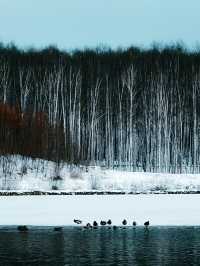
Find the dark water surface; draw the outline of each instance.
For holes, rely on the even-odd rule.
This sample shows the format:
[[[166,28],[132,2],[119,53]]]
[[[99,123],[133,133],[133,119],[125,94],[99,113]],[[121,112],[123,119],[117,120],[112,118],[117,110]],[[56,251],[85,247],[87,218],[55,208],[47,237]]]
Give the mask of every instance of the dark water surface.
[[[31,227],[28,233],[17,232],[16,227],[5,228],[0,227],[0,266],[20,265],[31,266],[35,265],[50,266],[74,265],[91,266],[101,265],[105,266],[110,265],[155,265],[178,265],[182,266],[187,265],[200,265],[200,227],[150,227],[148,230],[142,227],[112,230],[107,228],[83,230],[79,228],[65,227],[62,232],[54,232],[53,228],[47,227],[42,228],[36,227]]]

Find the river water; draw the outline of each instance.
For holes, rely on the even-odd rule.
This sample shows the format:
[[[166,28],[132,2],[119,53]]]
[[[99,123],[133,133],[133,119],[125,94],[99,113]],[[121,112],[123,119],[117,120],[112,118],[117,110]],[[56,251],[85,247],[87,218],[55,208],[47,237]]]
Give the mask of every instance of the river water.
[[[0,266],[15,266],[20,265],[31,266],[36,265],[47,266],[63,266],[72,265],[92,266],[101,265],[105,266],[110,265],[115,266],[120,265],[146,265],[150,266],[163,265],[179,265],[181,266],[200,265],[200,227],[166,227],[149,227],[149,229],[142,227],[138,227],[134,229],[130,227],[122,228],[115,230],[107,228],[91,229],[83,229],[76,227],[66,227],[60,232],[55,232],[52,227],[30,227],[28,233],[18,232],[16,227],[0,227]]]

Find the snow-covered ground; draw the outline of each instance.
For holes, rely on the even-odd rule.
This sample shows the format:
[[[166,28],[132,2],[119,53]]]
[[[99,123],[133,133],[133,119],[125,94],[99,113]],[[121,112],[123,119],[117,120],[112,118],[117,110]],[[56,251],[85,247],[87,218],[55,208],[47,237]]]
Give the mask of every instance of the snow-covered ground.
[[[136,195],[126,195],[99,195],[35,196],[4,196],[0,197],[0,208],[1,212],[0,225],[17,225],[21,224],[34,225],[73,225],[73,218],[81,219],[84,223],[103,220],[112,219],[114,224],[119,225],[123,219],[127,219],[130,226],[135,219],[139,225],[143,225],[145,221],[149,220],[152,225],[200,225],[200,194],[190,195],[167,195],[158,194],[146,195],[142,194]],[[20,156],[14,156],[0,157],[0,190],[29,191],[50,191],[55,188],[57,191],[74,192],[89,192],[93,191],[120,192],[146,193],[159,192],[190,192],[200,191],[200,175],[195,174],[168,174],[133,172],[105,169],[98,167],[72,166],[62,162],[57,168],[56,163],[39,159],[24,158]]]
[[[60,163],[58,168],[54,162],[38,159],[24,158],[23,156],[12,156],[0,157],[0,190],[34,191],[32,190],[43,191],[48,191],[55,189],[62,191],[70,191],[68,192],[80,191],[84,192],[89,191],[105,191],[116,192],[121,191],[137,193],[160,192],[174,192],[178,191],[191,192],[200,191],[200,174],[173,174],[153,173],[133,172],[105,169],[98,167],[75,166],[64,163]]]
[[[105,195],[99,196],[95,195],[85,196],[25,196],[1,197],[0,202],[0,208],[1,212],[0,225],[23,225],[21,224],[45,226],[50,225],[73,225],[73,219],[81,219],[84,225],[89,222],[111,219],[114,225],[121,225],[122,219],[127,219],[129,225],[131,225],[133,221],[137,221],[138,225],[142,225],[145,221],[149,220],[151,225],[200,225],[200,194],[194,195]]]

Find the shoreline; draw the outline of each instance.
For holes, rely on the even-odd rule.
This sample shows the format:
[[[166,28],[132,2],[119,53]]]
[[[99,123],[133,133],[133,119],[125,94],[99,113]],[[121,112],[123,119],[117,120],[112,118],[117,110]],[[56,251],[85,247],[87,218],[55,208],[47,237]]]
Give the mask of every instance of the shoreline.
[[[3,196],[71,196],[96,195],[193,195],[200,194],[200,191],[158,191],[140,192],[136,192],[114,191],[76,191],[72,192],[60,191],[11,191],[7,190],[9,191],[0,191],[0,197]]]

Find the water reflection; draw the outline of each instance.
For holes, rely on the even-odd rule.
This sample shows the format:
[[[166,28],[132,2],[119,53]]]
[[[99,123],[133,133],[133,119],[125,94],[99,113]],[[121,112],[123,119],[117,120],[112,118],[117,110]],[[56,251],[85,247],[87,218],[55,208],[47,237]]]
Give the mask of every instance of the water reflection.
[[[52,228],[33,228],[27,233],[20,233],[14,228],[0,228],[0,265],[30,265],[28,266],[37,265],[47,266],[85,265],[89,266],[100,265],[107,266],[122,265],[175,265],[186,266],[193,265],[200,265],[200,227],[150,227],[148,230],[142,227],[112,230],[107,228],[101,228],[97,230],[83,230],[79,228],[66,228],[61,232],[54,232]]]

